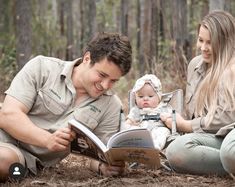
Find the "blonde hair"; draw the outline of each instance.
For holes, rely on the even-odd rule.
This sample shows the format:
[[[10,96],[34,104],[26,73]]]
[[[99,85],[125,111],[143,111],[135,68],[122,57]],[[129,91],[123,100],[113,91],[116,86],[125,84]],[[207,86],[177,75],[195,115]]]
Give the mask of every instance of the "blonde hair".
[[[201,23],[199,24],[199,28],[202,26],[209,30],[212,50],[212,62],[208,65],[212,65],[208,69],[206,74],[199,87],[196,93],[196,105],[195,112],[196,116],[201,116],[208,115],[207,121],[205,122],[207,126],[211,122],[216,111],[220,103],[218,102],[224,102],[225,109],[234,109],[235,102],[234,94],[235,86],[229,84],[233,83],[235,79],[235,73],[232,69],[232,65],[234,64],[235,36],[235,18],[230,14],[224,11],[215,11],[205,16]],[[224,100],[222,101],[218,99],[221,94]]]

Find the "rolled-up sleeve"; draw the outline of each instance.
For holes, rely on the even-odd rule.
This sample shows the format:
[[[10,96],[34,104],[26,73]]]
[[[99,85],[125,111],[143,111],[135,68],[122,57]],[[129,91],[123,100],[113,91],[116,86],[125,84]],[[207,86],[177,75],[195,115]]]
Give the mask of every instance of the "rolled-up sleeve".
[[[205,122],[209,120],[209,115],[207,115],[204,117],[199,117],[192,120],[191,125],[192,123],[192,128],[194,132],[205,132],[216,133],[220,128],[235,122],[235,110],[230,109],[227,107],[226,106],[223,101],[222,98],[220,98],[222,102],[219,102],[219,105],[216,110],[214,115],[213,116],[212,121],[208,124]]]
[[[203,132],[205,131],[201,128],[205,125],[204,122],[205,124],[204,119],[204,117],[199,117],[197,118],[193,118],[195,119],[191,120],[191,124],[192,126],[193,132]]]
[[[223,110],[225,109],[221,106],[219,106],[216,111],[213,117],[211,122],[208,125],[204,124],[206,123],[202,124],[202,129],[207,132],[215,133],[222,127],[230,124],[234,122],[235,122],[235,111],[227,110]],[[209,116],[206,116],[204,121],[206,122],[207,121]]]

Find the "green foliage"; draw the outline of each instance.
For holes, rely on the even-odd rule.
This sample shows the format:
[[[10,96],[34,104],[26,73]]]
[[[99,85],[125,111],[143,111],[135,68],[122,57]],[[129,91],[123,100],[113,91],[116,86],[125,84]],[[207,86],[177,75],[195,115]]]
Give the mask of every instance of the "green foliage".
[[[1,94],[6,90],[10,83],[13,78],[17,72],[18,66],[17,68],[16,57],[16,51],[14,43],[14,41],[15,39],[13,35],[10,39],[9,37],[9,42],[5,45],[1,45],[0,48],[2,52],[1,56],[0,57],[0,90]]]
[[[51,13],[51,8],[52,8],[49,3],[48,7],[48,11],[44,13],[46,14],[40,16],[34,12],[32,22],[32,34],[33,50],[32,50],[34,53],[43,55],[48,56],[55,56],[59,57],[64,58],[65,55],[66,37],[61,35],[59,25],[56,20]]]

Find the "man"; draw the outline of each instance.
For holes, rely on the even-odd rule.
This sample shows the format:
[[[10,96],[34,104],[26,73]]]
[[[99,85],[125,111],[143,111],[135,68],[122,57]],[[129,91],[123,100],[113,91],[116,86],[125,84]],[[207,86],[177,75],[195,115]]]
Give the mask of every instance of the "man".
[[[69,154],[69,146],[75,135],[68,126],[68,120],[74,118],[86,125],[105,143],[106,143],[110,136],[119,131],[119,126],[121,106],[121,102],[110,90],[120,77],[128,73],[131,67],[131,58],[132,52],[130,43],[127,37],[112,33],[100,33],[89,42],[83,54],[82,58],[71,62],[68,62],[49,57],[39,56],[29,61],[17,75],[12,82],[10,88],[5,92],[6,96],[0,114],[0,172],[1,180],[4,181],[9,177],[9,168],[13,163],[18,162],[25,166],[31,173],[37,174],[38,168],[52,165],[64,158]],[[123,169],[123,165],[109,166],[92,160],[90,166],[93,170],[98,171],[107,176],[118,175],[122,173]]]

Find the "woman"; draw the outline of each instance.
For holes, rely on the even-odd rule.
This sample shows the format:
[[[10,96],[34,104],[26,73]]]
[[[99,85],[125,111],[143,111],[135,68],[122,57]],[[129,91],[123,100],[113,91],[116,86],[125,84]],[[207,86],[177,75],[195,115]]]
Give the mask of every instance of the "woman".
[[[197,48],[201,51],[201,55],[197,56],[189,63],[186,92],[186,109],[187,121],[177,114],[177,127],[178,131],[190,133],[179,137],[169,145],[166,151],[167,158],[172,168],[177,172],[196,174],[210,174],[225,175],[226,171],[235,173],[235,159],[231,159],[224,150],[229,149],[228,144],[231,148],[232,144],[227,140],[223,143],[223,137],[214,135],[220,128],[235,122],[235,46],[235,18],[230,14],[223,11],[214,11],[207,15],[198,26],[198,33]],[[161,115],[162,120],[170,129],[172,120],[169,114]],[[229,135],[225,138],[231,140],[232,137]],[[227,143],[220,149],[221,145]],[[227,166],[233,166],[233,169]],[[229,158],[230,164],[227,163]],[[235,134],[235,131],[230,132]]]

